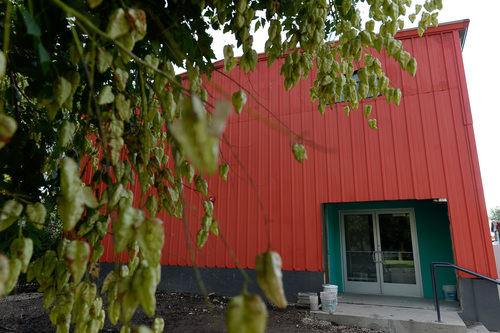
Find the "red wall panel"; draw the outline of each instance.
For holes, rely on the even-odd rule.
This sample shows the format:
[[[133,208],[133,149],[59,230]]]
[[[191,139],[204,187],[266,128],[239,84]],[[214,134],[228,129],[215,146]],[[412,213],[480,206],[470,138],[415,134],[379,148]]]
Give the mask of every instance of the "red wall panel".
[[[429,29],[421,39],[415,30],[399,33],[405,47],[418,61],[418,71],[415,79],[401,71],[395,60],[383,58],[383,66],[395,85],[401,87],[403,94],[400,106],[387,105],[384,96],[364,102],[346,118],[343,110],[345,103],[336,104],[322,116],[317,110],[317,104],[310,102],[309,91],[313,78],[313,73],[289,92],[285,91],[277,63],[268,69],[265,57],[261,57],[255,72],[247,76],[237,68],[227,75],[247,89],[248,105],[254,111],[231,116],[221,146],[221,156],[230,166],[228,181],[223,183],[216,175],[209,180],[210,195],[215,197],[215,211],[221,233],[219,237],[211,236],[203,249],[195,252],[197,265],[212,267],[237,267],[228,249],[232,250],[242,268],[253,268],[256,254],[271,248],[281,253],[285,270],[323,271],[321,204],[341,202],[448,198],[452,235],[457,264],[490,276],[497,276],[487,226],[487,218],[473,133],[458,31],[466,29],[468,22],[464,21]],[[190,261],[182,221],[160,214],[165,223],[166,241],[162,264],[189,265]],[[203,213],[200,197],[186,188],[186,198],[191,204],[186,217],[191,243],[195,245],[195,236]],[[212,97],[224,97],[212,88],[215,84],[230,94],[240,89],[234,82],[218,72],[213,72],[212,83],[206,85]],[[302,164],[295,161],[291,152],[291,145],[298,140],[293,133],[302,137],[309,157]],[[378,121],[379,131],[370,130],[361,109],[368,102],[373,105],[373,115]],[[114,261],[110,239],[106,239],[105,261]]]

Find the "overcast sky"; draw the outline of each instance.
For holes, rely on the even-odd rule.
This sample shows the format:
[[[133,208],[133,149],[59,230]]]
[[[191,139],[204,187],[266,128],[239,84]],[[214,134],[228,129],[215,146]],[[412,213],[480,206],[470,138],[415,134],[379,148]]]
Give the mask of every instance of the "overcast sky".
[[[463,51],[464,64],[470,101],[473,117],[475,134],[485,195],[488,210],[500,205],[500,175],[499,171],[500,163],[499,145],[500,139],[500,107],[496,99],[499,93],[500,84],[497,78],[500,78],[500,69],[495,60],[500,49],[498,36],[500,5],[500,0],[443,0],[444,7],[440,15],[440,22],[446,22],[465,19],[469,19],[470,23]]]
[[[473,117],[475,134],[486,201],[488,210],[500,205],[500,176],[499,172],[500,160],[500,154],[498,144],[500,140],[500,107],[495,98],[499,94],[500,66],[497,61],[500,48],[500,37],[497,33],[499,29],[500,0],[443,0],[444,7],[439,16],[440,23],[469,19],[470,23],[463,51],[464,64],[470,101]],[[236,44],[233,38],[217,34],[215,39],[220,46],[215,46],[217,59],[223,58],[222,47],[227,44]],[[260,29],[254,36],[255,47],[258,53],[262,53],[264,41],[267,37],[267,30]],[[423,0],[413,1],[413,3],[423,3]],[[235,55],[238,56],[242,53],[235,51]],[[413,9],[408,12],[413,13]]]

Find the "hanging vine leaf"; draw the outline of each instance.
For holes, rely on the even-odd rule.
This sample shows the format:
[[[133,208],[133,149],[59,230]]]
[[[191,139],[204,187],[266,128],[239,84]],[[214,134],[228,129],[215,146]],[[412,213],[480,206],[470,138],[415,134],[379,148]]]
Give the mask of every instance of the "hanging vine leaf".
[[[281,272],[282,262],[281,257],[277,252],[269,251],[256,256],[255,270],[258,283],[260,287],[268,299],[281,308],[286,308],[287,304],[282,281],[282,270]]]
[[[229,169],[229,165],[224,163],[219,165],[219,174],[221,178],[225,181],[227,181],[227,177]]]
[[[14,200],[7,200],[4,204],[0,213],[0,231],[4,230],[11,226],[18,218],[23,210],[23,206],[19,203]]]
[[[293,154],[296,160],[300,162],[303,162],[304,159],[307,159],[307,153],[304,146],[302,144],[296,143],[294,145],[293,143],[292,150]]]
[[[226,311],[226,328],[229,333],[256,333],[265,332],[268,318],[267,317],[268,313],[265,305],[260,296],[242,293],[231,300],[228,304]]]
[[[232,102],[234,109],[237,114],[240,114],[242,110],[244,105],[246,104],[247,98],[245,92],[244,92],[241,90],[240,90],[232,94]]]
[[[75,240],[70,242],[66,246],[64,255],[69,265],[69,270],[75,282],[76,283],[80,282],[87,268],[87,264],[90,254],[90,249],[87,242],[80,241]]]
[[[0,79],[1,79],[5,76],[7,67],[7,58],[3,52],[3,51],[0,50]]]
[[[15,120],[11,117],[7,115],[0,113],[0,149],[2,149],[10,140],[14,135],[17,130],[18,126]]]

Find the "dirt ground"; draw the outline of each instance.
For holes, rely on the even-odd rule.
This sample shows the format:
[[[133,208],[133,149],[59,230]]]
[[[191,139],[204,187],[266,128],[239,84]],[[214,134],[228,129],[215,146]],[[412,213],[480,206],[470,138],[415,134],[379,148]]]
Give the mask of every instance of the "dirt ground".
[[[165,332],[202,332],[206,333],[219,332],[226,332],[224,322],[224,312],[229,299],[223,296],[209,295],[209,307],[205,302],[202,296],[189,294],[163,292],[159,291],[157,295],[157,306],[158,316],[163,317],[165,322]],[[25,332],[37,332],[41,333],[56,332],[55,327],[51,323],[48,315],[49,311],[44,309],[42,303],[42,295],[38,293],[25,293],[4,297],[0,303],[0,333]],[[285,332],[289,333],[298,332],[367,332],[374,333],[379,331],[337,325],[324,321],[314,321],[307,310],[291,305],[282,310],[268,304],[269,317],[267,332]],[[136,325],[144,324],[151,327],[152,319],[147,317],[140,307],[131,321]],[[102,332],[119,332],[119,327],[112,326],[107,318]]]

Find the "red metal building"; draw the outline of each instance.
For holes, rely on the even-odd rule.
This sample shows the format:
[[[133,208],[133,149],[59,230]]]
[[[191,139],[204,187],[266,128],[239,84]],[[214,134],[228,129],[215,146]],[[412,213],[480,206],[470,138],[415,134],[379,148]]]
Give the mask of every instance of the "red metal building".
[[[432,297],[429,263],[433,261],[448,261],[493,278],[497,277],[480,174],[461,50],[469,21],[459,21],[428,29],[421,38],[415,29],[400,32],[397,36],[419,64],[415,78],[404,72],[394,60],[381,55],[382,66],[394,85],[402,89],[401,106],[388,105],[383,96],[365,101],[347,117],[344,112],[345,103],[338,103],[321,116],[316,105],[310,102],[309,91],[314,74],[286,93],[278,63],[268,68],[265,56],[260,56],[255,72],[246,75],[238,68],[224,75],[221,62],[206,87],[213,98],[227,98],[221,91],[232,93],[238,90],[237,81],[247,91],[249,112],[231,116],[221,144],[221,157],[230,167],[227,183],[216,176],[209,179],[210,196],[215,198],[215,211],[221,233],[219,237],[210,236],[204,248],[196,253],[196,262],[209,277],[211,267],[223,277],[222,285],[227,288],[238,274],[236,262],[227,249],[233,250],[241,268],[253,268],[256,255],[267,250],[268,244],[282,256],[287,293],[320,289],[324,281],[337,284],[343,291]],[[164,220],[166,238],[162,263],[177,272],[191,265],[182,222],[163,213],[157,216]],[[187,218],[193,243],[203,212],[199,195],[186,188],[192,214]],[[309,158],[302,163],[295,162],[291,149],[293,143],[300,141],[295,135],[301,136]],[[362,111],[365,103],[373,104],[373,115],[378,121],[378,130],[370,130]],[[187,273],[165,275],[164,287],[181,288]],[[439,278],[440,284],[456,284],[455,273],[443,271]],[[114,262],[110,236],[105,241],[107,250],[103,256],[104,262]]]

